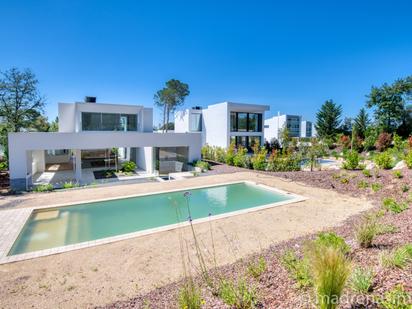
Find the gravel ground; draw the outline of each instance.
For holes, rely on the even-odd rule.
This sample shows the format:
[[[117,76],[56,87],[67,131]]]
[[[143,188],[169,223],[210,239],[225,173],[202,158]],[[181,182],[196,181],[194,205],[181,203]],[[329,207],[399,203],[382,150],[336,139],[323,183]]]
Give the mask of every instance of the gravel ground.
[[[382,220],[384,224],[392,224],[398,228],[397,232],[378,236],[374,241],[374,247],[367,249],[359,248],[355,241],[353,228],[362,216],[353,216],[342,225],[332,230],[342,236],[352,248],[350,255],[353,265],[374,268],[375,278],[372,292],[365,296],[354,294],[349,288],[345,288],[344,301],[339,308],[378,308],[372,297],[381,295],[398,284],[403,284],[406,291],[412,293],[412,264],[404,269],[392,269],[382,268],[379,263],[379,255],[382,251],[394,248],[399,245],[412,243],[412,207],[399,214],[386,213]],[[262,173],[276,175],[292,181],[297,181],[311,186],[330,189],[354,196],[365,196],[374,202],[377,210],[380,206],[383,198],[391,196],[400,201],[405,201],[412,192],[412,188],[407,192],[403,192],[402,187],[407,188],[412,187],[412,170],[402,170],[403,177],[399,179],[393,176],[393,171],[380,171],[379,177],[366,177],[359,171],[330,171],[312,172]],[[280,262],[279,256],[287,249],[292,249],[299,251],[303,243],[316,235],[310,235],[282,243],[273,246],[259,254],[265,258],[267,265],[267,269],[258,279],[248,278],[249,283],[257,288],[260,302],[258,307],[265,308],[312,308],[311,289],[298,289]],[[104,308],[172,308],[178,306],[176,301],[181,281],[158,288],[145,295],[141,295],[127,301],[110,304]],[[213,270],[212,273],[219,277],[239,278],[245,276],[247,264],[258,256],[251,256],[241,261]],[[219,298],[214,296],[206,287],[202,285],[202,296],[205,301],[203,308],[228,308]],[[221,165],[217,165],[208,173],[215,174],[236,172],[242,169]],[[383,187],[375,193],[369,186],[373,183],[378,183]],[[357,185],[362,181],[368,183],[368,188],[361,188]]]

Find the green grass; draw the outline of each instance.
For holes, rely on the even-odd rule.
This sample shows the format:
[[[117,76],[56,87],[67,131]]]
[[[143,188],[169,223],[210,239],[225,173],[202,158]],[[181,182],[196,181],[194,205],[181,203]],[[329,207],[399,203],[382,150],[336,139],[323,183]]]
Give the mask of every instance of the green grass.
[[[369,187],[369,183],[368,182],[364,180],[360,180],[357,185],[359,187],[357,188],[364,189],[365,189]]]
[[[221,280],[219,288],[219,296],[223,301],[223,302],[232,307],[238,309],[251,309],[256,307],[258,300],[257,292],[255,287],[249,285],[245,279],[241,279],[237,282],[230,280]]]
[[[400,179],[403,178],[402,172],[400,170],[397,170],[393,171],[393,174],[394,178]]]
[[[374,274],[373,270],[368,268],[362,268],[358,267],[353,270],[349,282],[349,286],[350,286],[352,290],[358,293],[363,294],[370,292],[373,286]]]
[[[402,269],[406,267],[412,260],[412,244],[409,244],[402,246],[392,250],[381,253],[380,258],[381,265],[387,268],[400,268]]]
[[[382,189],[382,185],[379,183],[372,183],[371,186],[371,188],[373,192],[377,192],[381,190]]]
[[[183,286],[182,286],[179,292],[179,308],[182,309],[200,309],[202,305],[203,301],[203,300],[201,296],[200,290],[190,278]]]
[[[317,246],[327,247],[331,247],[339,249],[343,254],[346,254],[350,252],[350,247],[346,243],[344,239],[333,232],[320,232],[314,242],[314,244]]]
[[[405,202],[401,203],[399,203],[392,198],[385,198],[383,201],[383,208],[394,213],[398,214],[402,212],[407,209],[408,209],[409,205]]]
[[[371,171],[366,169],[362,170],[362,172],[364,176],[369,178],[372,177]]]
[[[382,308],[387,309],[412,309],[412,305],[411,300],[412,298],[410,294],[405,291],[403,286],[402,285],[398,285],[392,289],[384,294],[384,297],[379,299],[379,301],[378,301]]]
[[[260,256],[258,260],[249,263],[247,269],[247,273],[251,276],[256,279],[258,278],[265,272],[267,267],[266,262],[263,256]]]
[[[33,188],[33,191],[36,192],[49,192],[54,190],[54,188],[52,184],[44,184],[42,185],[38,185]]]
[[[362,221],[355,227],[355,238],[359,246],[365,248],[371,247],[374,239],[378,234],[378,219],[376,215],[368,215],[363,217]]]
[[[282,255],[281,260],[282,264],[288,272],[291,278],[295,280],[299,288],[303,288],[311,286],[312,284],[309,271],[309,267],[307,259],[299,258],[293,250],[288,250]]]

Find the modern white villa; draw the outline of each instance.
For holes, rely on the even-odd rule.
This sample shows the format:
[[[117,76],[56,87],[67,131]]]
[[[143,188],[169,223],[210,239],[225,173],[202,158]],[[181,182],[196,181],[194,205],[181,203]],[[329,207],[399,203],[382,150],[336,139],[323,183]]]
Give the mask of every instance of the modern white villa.
[[[266,119],[264,122],[264,132],[265,140],[269,142],[274,138],[279,140],[279,136],[282,129],[286,127],[288,129],[290,137],[298,138],[301,137],[314,137],[316,133],[315,132],[313,123],[309,121],[302,120],[302,116],[298,115],[283,114],[283,115],[277,114],[279,115]]]
[[[196,107],[175,113],[175,132],[182,133],[200,132],[202,136],[202,144],[206,144],[226,148],[233,142],[237,145],[241,145],[250,149],[253,145],[257,144],[262,145],[264,141],[263,122],[265,116],[265,112],[269,110],[269,106],[263,105],[226,102],[210,105],[204,109]]]
[[[69,181],[75,181],[82,184],[93,183],[99,176],[99,172],[115,168],[125,161],[133,161],[138,166],[134,177],[148,177],[159,174],[184,171],[188,162],[200,159],[201,141],[201,133],[153,133],[153,109],[137,105],[125,105],[96,103],[95,97],[86,97],[85,102],[65,103],[58,103],[59,132],[22,132],[9,134],[9,158],[10,184],[13,189],[24,189],[38,183],[55,183]]]

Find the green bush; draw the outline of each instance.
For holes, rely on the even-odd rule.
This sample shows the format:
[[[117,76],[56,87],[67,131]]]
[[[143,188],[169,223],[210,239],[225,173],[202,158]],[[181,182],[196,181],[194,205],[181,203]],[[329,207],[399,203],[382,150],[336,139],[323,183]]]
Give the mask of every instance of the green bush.
[[[33,188],[33,191],[36,192],[49,192],[54,190],[54,188],[52,184],[41,184],[43,185],[38,185]]]
[[[5,171],[9,168],[8,167],[7,161],[2,161],[4,162],[0,162],[0,171]]]
[[[231,143],[228,148],[226,152],[225,161],[226,164],[229,165],[233,166],[234,165],[235,149],[235,144],[233,143]]]
[[[240,145],[237,150],[235,155],[233,159],[233,165],[237,167],[249,168],[248,167],[249,163],[248,162],[247,149],[244,147]]]
[[[363,189],[365,189],[369,187],[369,183],[368,182],[364,180],[360,180],[358,183],[358,188]]]
[[[291,277],[296,281],[298,287],[301,288],[307,287],[313,285],[310,277],[309,266],[307,259],[303,258],[299,258],[294,251],[288,250],[283,254],[281,258],[281,262],[288,272]]]
[[[263,256],[260,256],[258,260],[259,261],[255,261],[248,264],[247,270],[248,274],[255,278],[257,278],[261,276],[266,270],[267,264],[266,266],[266,262]]]
[[[405,163],[409,169],[412,169],[412,151],[410,151],[405,155],[405,158],[404,159]]]
[[[350,262],[340,249],[332,246],[328,247],[323,247],[313,246],[309,253],[308,253],[310,265],[311,275],[315,289],[316,297],[319,309],[334,309],[338,306],[340,297],[350,274]]]
[[[403,178],[402,172],[398,170],[394,170],[396,171],[393,171],[393,175],[394,177],[399,179],[402,178]]]
[[[219,288],[219,296],[227,305],[232,306],[237,309],[250,309],[255,308],[258,301],[257,293],[255,288],[253,286],[249,286],[245,279],[242,279],[237,282],[230,280],[221,280]]]
[[[382,185],[379,183],[372,183],[371,186],[372,191],[377,192],[382,189]]]
[[[353,170],[359,168],[360,157],[357,151],[350,151],[346,154],[345,159],[345,160],[342,166],[344,169]]]
[[[137,167],[135,162],[131,161],[126,161],[122,163],[122,169],[123,171],[128,173],[133,172],[135,171]]]
[[[200,161],[200,160],[195,163],[195,166],[200,168],[202,171],[206,171],[210,170],[210,165],[209,163],[205,161]]]
[[[346,254],[350,252],[350,248],[342,237],[338,236],[336,233],[332,232],[320,232],[314,242],[314,244],[319,247],[330,247],[335,248],[339,250],[344,254]]]
[[[411,295],[405,291],[403,286],[401,285],[397,285],[397,286],[384,294],[384,297],[379,299],[379,304],[385,309],[410,309],[412,308]]]
[[[392,249],[394,250],[384,252],[380,254],[380,261],[382,266],[389,268],[398,268],[402,269],[406,267],[412,260],[412,244],[408,244],[395,249]]]
[[[360,223],[355,227],[355,237],[357,242],[360,247],[367,248],[372,246],[372,243],[374,239],[378,234],[378,230],[379,226],[377,216],[373,214],[374,215],[370,215],[364,216],[364,217]]]
[[[384,198],[383,203],[383,208],[392,212],[398,214],[402,212],[407,209],[408,209],[409,205],[405,202],[401,203],[399,203],[392,198]]]
[[[376,154],[375,158],[374,156],[374,161],[376,165],[380,168],[385,169],[389,169],[393,167],[394,163],[393,157],[387,152],[381,152],[383,153]]]
[[[385,149],[389,148],[392,142],[392,138],[391,134],[385,132],[381,132],[383,133],[380,133],[376,141],[375,146],[377,150],[381,152],[387,150]]]
[[[350,286],[352,290],[358,293],[364,294],[370,292],[372,288],[374,277],[374,273],[372,269],[356,267],[353,271],[349,281]]]
[[[362,172],[364,176],[369,178],[372,177],[371,171],[366,169],[362,170]]]
[[[179,308],[182,309],[200,309],[203,301],[201,295],[200,290],[195,284],[192,280],[188,280],[179,291]]]
[[[408,192],[410,188],[407,184],[403,184],[401,187],[401,191],[405,193],[406,192]]]
[[[280,155],[278,152],[274,151],[269,157],[267,165],[267,170],[275,172],[296,171],[302,170],[301,169],[301,158],[296,154],[284,154]]]
[[[70,182],[66,182],[63,184],[63,188],[65,189],[69,189],[72,188],[79,187],[79,184],[75,182],[69,181]]]
[[[265,170],[266,168],[266,160],[267,150],[264,148],[254,147],[254,153],[251,159],[252,166],[254,170]]]

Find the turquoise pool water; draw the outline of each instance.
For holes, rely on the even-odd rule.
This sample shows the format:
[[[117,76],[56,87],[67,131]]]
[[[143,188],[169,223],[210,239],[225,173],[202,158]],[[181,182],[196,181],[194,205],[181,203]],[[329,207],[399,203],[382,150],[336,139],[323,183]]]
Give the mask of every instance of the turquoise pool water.
[[[239,183],[188,190],[97,202],[36,211],[30,217],[8,255],[13,255],[51,248],[125,234],[187,221],[189,216],[185,192],[190,193],[188,198],[191,216],[193,220],[232,212],[292,199],[293,196],[278,193],[260,186],[243,182]]]

